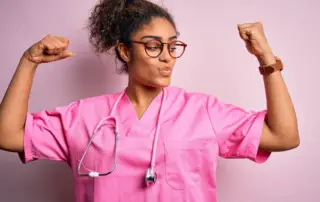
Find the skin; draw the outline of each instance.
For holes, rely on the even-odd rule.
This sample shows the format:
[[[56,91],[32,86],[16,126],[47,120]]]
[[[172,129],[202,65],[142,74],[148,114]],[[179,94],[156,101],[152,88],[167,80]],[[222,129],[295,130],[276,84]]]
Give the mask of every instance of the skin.
[[[162,71],[167,70],[172,71],[176,62],[176,59],[171,57],[165,44],[165,46],[161,55],[157,58],[151,58],[146,54],[144,45],[133,43],[131,49],[127,48],[124,44],[119,44],[120,54],[122,58],[128,65],[129,73],[128,71],[129,81],[127,91],[127,93],[132,102],[133,106],[135,107],[138,119],[140,119],[155,96],[160,92],[163,87],[170,85],[171,81],[171,73],[163,75]],[[167,43],[177,39],[177,32],[171,23],[165,19],[161,18],[155,18],[147,25],[143,26],[140,30],[133,34],[132,39],[134,41],[139,41],[146,42],[152,39],[159,39],[163,42]]]
[[[24,124],[26,119],[28,102],[30,91],[35,73],[38,66],[43,63],[52,62],[74,56],[74,54],[67,51],[69,41],[65,38],[49,35],[28,49],[21,58],[16,71],[11,81],[0,107],[0,149],[8,151],[19,152],[23,152],[23,144]],[[163,73],[163,69],[172,70],[175,64],[176,60],[170,56],[167,48],[165,47],[161,55],[157,58],[151,58],[145,53],[144,46],[140,44],[133,44],[131,49],[122,44],[119,44],[117,48],[120,50],[120,54],[123,60],[128,64],[129,72],[128,71],[129,81],[126,92],[137,112],[137,119],[140,119],[144,112],[155,97],[162,89],[170,84],[171,80],[171,73]],[[269,151],[283,151],[295,148],[299,145],[299,139],[297,123],[295,111],[287,89],[280,72],[275,72],[270,75],[263,77],[264,81],[267,101],[267,119],[264,124],[260,145],[261,149]],[[262,23],[251,23],[238,25],[239,35],[244,41],[249,52],[255,56],[262,66],[275,63],[274,56],[265,36],[263,30]],[[140,30],[133,34],[132,39],[138,41],[144,41],[151,38],[147,38],[141,39],[145,36],[154,36],[160,38],[162,42],[169,42],[176,35],[176,31],[172,25],[166,20],[161,18],[154,18],[149,24],[144,26]]]
[[[75,54],[65,51],[70,41],[61,37],[57,37],[52,35],[48,35],[28,49],[21,58],[0,106],[0,149],[15,152],[22,152],[24,148],[23,142],[24,130],[24,124],[26,119],[28,107],[28,102],[33,79],[39,64],[51,62],[64,59],[74,55]]]
[[[260,143],[260,148],[267,151],[283,151],[292,149],[298,147],[300,143],[297,120],[295,110],[286,85],[280,71],[277,71],[267,76],[263,76],[267,103],[267,119],[264,124],[263,128],[263,132]],[[276,63],[274,55],[265,35],[262,23],[258,22],[253,23],[249,23],[238,25],[239,34],[245,43],[249,53],[255,56],[259,62],[261,66],[268,65]]]

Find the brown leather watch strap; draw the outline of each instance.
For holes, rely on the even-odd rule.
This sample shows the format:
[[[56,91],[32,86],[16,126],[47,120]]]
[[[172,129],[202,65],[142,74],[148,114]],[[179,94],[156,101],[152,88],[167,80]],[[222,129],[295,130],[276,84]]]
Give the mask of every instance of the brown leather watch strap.
[[[282,71],[283,69],[283,64],[280,58],[279,57],[275,57],[276,61],[276,63],[274,64],[264,66],[260,66],[259,68],[260,74],[266,76],[264,75],[268,75],[276,71]]]

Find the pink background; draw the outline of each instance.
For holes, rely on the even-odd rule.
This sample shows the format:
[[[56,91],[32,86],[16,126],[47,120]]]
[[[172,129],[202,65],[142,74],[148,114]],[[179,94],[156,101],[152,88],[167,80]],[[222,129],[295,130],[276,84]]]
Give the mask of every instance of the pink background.
[[[223,100],[248,109],[261,109],[265,107],[265,97],[262,79],[256,68],[258,64],[255,58],[248,53],[238,34],[236,24],[241,23],[259,21],[263,22],[267,36],[275,54],[279,55],[285,63],[284,76],[295,104],[298,116],[301,139],[301,146],[293,151],[282,153],[274,153],[269,161],[263,165],[258,165],[246,160],[221,160],[218,171],[218,198],[220,202],[319,202],[320,158],[315,154],[319,152],[320,135],[318,128],[318,120],[320,97],[316,89],[320,84],[319,77],[320,17],[318,10],[320,6],[319,0],[307,0],[278,1],[274,0],[264,1],[259,0],[225,1],[200,0],[196,1],[180,0],[162,1],[174,15],[181,33],[181,39],[188,43],[188,49],[182,59],[177,64],[173,80],[174,85],[190,90],[214,94]],[[82,98],[118,91],[126,85],[126,76],[116,75],[114,60],[107,56],[98,56],[91,52],[84,26],[90,10],[96,0],[60,0],[51,1],[35,0],[11,0],[9,1],[0,1],[0,42],[1,46],[0,95],[2,97],[15,70],[18,61],[24,50],[47,34],[52,34],[67,37],[71,40],[70,49],[77,53],[76,57],[64,61],[43,65],[38,70],[35,78],[29,105],[30,111],[52,108]],[[73,199],[73,188],[70,170],[64,164],[46,161],[40,161],[25,165],[20,164],[17,154],[0,151],[0,201],[69,202]]]

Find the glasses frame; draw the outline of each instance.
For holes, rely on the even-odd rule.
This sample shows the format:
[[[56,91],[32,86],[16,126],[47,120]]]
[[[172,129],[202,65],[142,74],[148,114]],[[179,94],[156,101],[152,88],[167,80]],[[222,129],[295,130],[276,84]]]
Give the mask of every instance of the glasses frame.
[[[167,47],[169,54],[171,57],[176,59],[182,57],[186,49],[187,45],[187,44],[181,41],[177,40],[167,43],[165,43],[157,39],[151,39],[153,40],[149,40],[145,42],[132,40],[131,43],[142,44],[144,45],[145,51],[148,56],[152,58],[156,58],[160,56],[162,54],[164,47],[164,45],[167,45]],[[147,43],[151,42],[149,41],[157,41],[161,44],[160,49],[161,47],[161,50],[159,54],[155,56],[151,56],[148,54],[147,47]],[[170,49],[170,44],[172,43],[176,43],[179,42],[178,46],[182,46],[183,47],[183,51],[179,57],[172,56],[172,55],[169,49]]]

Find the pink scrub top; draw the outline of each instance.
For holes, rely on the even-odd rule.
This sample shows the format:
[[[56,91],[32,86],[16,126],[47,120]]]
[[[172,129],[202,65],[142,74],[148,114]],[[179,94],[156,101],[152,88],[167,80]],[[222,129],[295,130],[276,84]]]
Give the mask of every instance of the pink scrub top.
[[[28,113],[25,127],[24,144],[24,153],[20,155],[24,164],[38,159],[46,159],[65,162],[72,168],[75,187],[75,194],[76,202],[87,202],[91,201],[100,202],[122,202],[135,201],[164,202],[172,201],[177,202],[216,202],[216,173],[218,157],[229,158],[246,158],[258,163],[265,162],[271,154],[258,149],[266,111],[248,112],[238,107],[223,103],[213,96],[200,93],[189,92],[177,87],[165,87],[166,96],[162,103],[163,91],[154,99],[142,117],[138,120],[134,107],[126,94],[120,97],[123,92],[83,99],[63,107],[59,107],[51,111],[42,111],[35,113]],[[117,98],[121,98],[115,108],[113,113],[117,120],[119,128],[119,137],[116,156],[117,160],[114,172],[109,175],[95,178],[78,175],[78,164],[93,132],[100,121],[110,115]],[[98,131],[82,163],[81,172],[97,171],[102,173],[107,172],[112,168],[114,157],[115,136],[114,131],[115,123],[111,120]],[[156,132],[161,102],[162,104],[162,112],[156,148],[154,169],[157,174],[157,182],[147,189],[144,185],[145,173],[151,162],[154,137]]]

